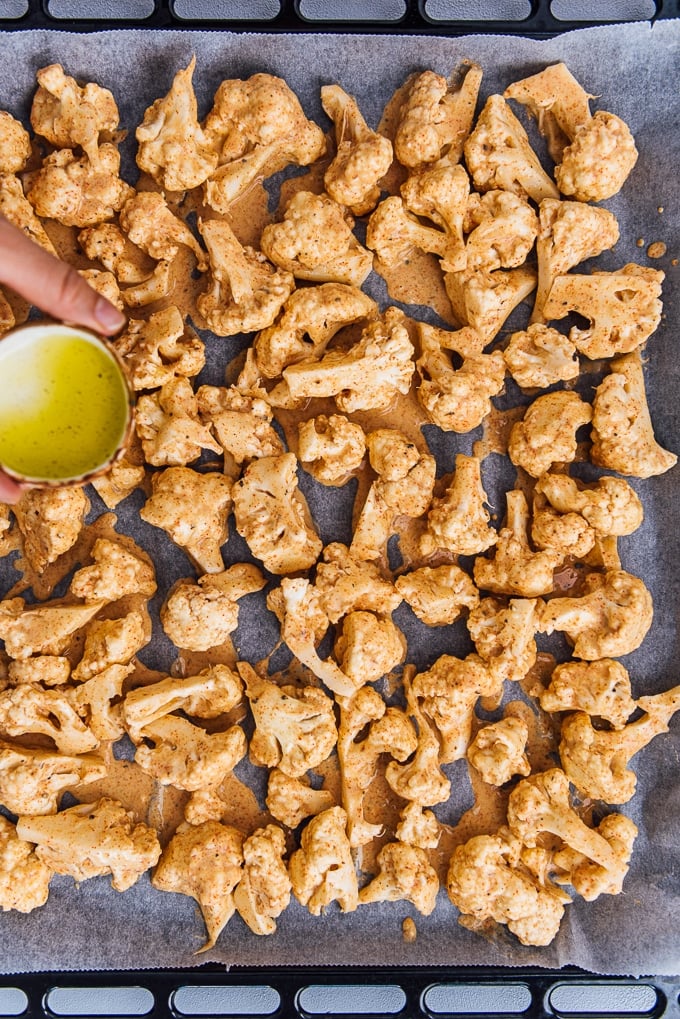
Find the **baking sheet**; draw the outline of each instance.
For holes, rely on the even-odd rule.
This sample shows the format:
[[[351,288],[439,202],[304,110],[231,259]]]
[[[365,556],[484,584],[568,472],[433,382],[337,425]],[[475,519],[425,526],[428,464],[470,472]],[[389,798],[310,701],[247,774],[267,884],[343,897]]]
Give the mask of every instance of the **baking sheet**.
[[[675,258],[680,257],[680,214],[677,179],[680,162],[680,93],[676,84],[680,57],[680,22],[663,22],[581,30],[547,41],[490,36],[449,39],[321,35],[273,36],[171,31],[117,31],[87,35],[42,31],[3,34],[0,70],[0,107],[27,118],[38,68],[57,60],[76,78],[96,81],[114,91],[129,138],[123,143],[125,174],[134,182],[134,130],[146,107],[169,88],[175,72],[197,54],[195,84],[203,117],[220,80],[265,71],[284,76],[300,97],[307,113],[326,125],[318,98],[320,85],[336,81],[356,95],[369,123],[376,126],[385,101],[412,71],[431,68],[447,76],[466,58],[484,67],[484,96],[556,60],[564,60],[588,91],[603,98],[598,105],[626,119],[642,154],[622,194],[607,204],[620,218],[622,238],[615,251],[598,260],[606,270],[634,260],[666,270],[664,321],[647,345],[647,379],[657,436],[669,449],[680,450],[678,419],[680,299]],[[293,902],[279,920],[276,935],[257,939],[235,916],[212,951],[195,958],[204,931],[194,903],[190,898],[154,891],[146,875],[126,894],[112,893],[108,879],[94,879],[75,889],[72,879],[55,877],[47,905],[30,915],[4,914],[0,920],[0,970],[7,973],[46,970],[181,967],[209,961],[233,965],[409,965],[576,966],[602,973],[675,975],[680,972],[680,718],[674,719],[669,735],[658,737],[635,761],[640,783],[635,798],[622,808],[641,828],[623,895],[569,905],[558,936],[548,948],[524,948],[502,927],[490,941],[461,928],[443,890],[435,914],[424,919],[403,903],[366,907],[346,916],[333,907],[318,919]],[[636,696],[661,691],[677,683],[680,539],[675,500],[677,469],[660,478],[633,483],[644,499],[646,519],[639,531],[619,543],[624,568],[643,577],[654,597],[655,621],[641,649],[626,659]],[[192,573],[182,552],[136,516],[144,498],[137,492],[117,510],[122,532],[130,528],[158,564],[159,602],[171,578]],[[274,646],[276,630],[262,626],[254,595],[234,637],[241,657],[254,661]],[[326,491],[310,482],[306,489],[315,516],[322,516],[322,537],[347,540],[349,493],[341,510],[330,511]],[[423,668],[445,651],[459,650],[447,627],[413,649],[411,659]],[[138,656],[151,668],[169,669],[177,652],[161,635]],[[443,471],[451,470],[455,451],[469,452],[473,435],[438,437],[436,450]],[[229,341],[208,345],[213,360],[199,380],[219,383]],[[668,255],[652,264],[636,240],[666,242]],[[226,565],[241,560],[246,548],[236,534],[224,548]],[[419,935],[413,944],[402,940],[401,919],[414,914]],[[465,761],[448,768],[455,784],[466,790]],[[500,486],[489,485],[493,510],[504,513]],[[7,562],[0,577],[0,594],[17,578]],[[95,510],[104,508],[92,493]],[[375,292],[385,298],[378,279]]]

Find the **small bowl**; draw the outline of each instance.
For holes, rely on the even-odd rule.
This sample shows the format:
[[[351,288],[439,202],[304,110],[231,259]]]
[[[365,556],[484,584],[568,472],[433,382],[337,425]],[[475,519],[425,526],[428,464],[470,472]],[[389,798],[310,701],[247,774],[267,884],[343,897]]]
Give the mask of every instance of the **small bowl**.
[[[107,471],[125,452],[133,427],[134,393],[121,358],[104,338],[88,330],[44,320],[36,324],[30,323],[12,330],[0,338],[0,467],[6,475],[27,486],[44,488],[86,484]]]

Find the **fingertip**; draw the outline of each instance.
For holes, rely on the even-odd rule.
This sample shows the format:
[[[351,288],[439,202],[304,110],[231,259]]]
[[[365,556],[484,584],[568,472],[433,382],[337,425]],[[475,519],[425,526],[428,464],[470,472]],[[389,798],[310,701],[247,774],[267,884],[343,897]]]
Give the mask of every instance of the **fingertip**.
[[[20,500],[23,493],[22,487],[0,471],[0,502],[10,505],[16,505]]]
[[[104,334],[110,335],[119,331],[125,324],[126,319],[123,313],[107,300],[103,297],[99,297],[96,302],[94,308],[94,315],[99,327]]]

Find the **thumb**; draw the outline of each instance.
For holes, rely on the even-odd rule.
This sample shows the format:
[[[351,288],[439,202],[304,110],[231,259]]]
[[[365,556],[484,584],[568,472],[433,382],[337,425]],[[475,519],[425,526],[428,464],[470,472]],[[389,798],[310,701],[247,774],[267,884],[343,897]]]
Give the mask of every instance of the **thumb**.
[[[17,503],[21,497],[23,491],[20,485],[0,471],[0,502],[7,504],[13,505]]]

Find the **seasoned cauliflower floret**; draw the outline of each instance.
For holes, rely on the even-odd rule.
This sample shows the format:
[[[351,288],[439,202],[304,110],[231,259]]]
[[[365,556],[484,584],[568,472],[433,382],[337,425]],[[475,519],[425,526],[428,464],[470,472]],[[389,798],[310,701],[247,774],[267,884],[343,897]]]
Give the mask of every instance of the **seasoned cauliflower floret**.
[[[123,707],[127,730],[133,739],[143,739],[143,731],[148,725],[172,712],[181,710],[185,715],[209,719],[216,718],[234,708],[242,699],[243,689],[239,676],[224,664],[213,664],[194,676],[177,678],[171,677],[133,690],[126,696]]]
[[[210,425],[220,445],[236,464],[242,464],[245,460],[278,455],[283,452],[283,445],[272,425],[272,411],[266,401],[241,394],[236,387],[220,387],[204,385],[199,388],[196,395],[201,418]]]
[[[504,96],[521,103],[536,120],[540,132],[547,139],[551,157],[556,162],[560,161],[564,148],[580,126],[590,121],[589,99],[593,98],[581,86],[562,61],[545,68],[538,73],[513,83],[505,91]]]
[[[31,154],[31,146],[30,135],[21,122],[14,118],[9,112],[2,110],[0,114],[0,174],[16,174],[23,170],[28,159]]]
[[[492,190],[470,201],[466,210],[465,227],[468,233],[465,245],[466,266],[469,271],[485,270],[490,271],[502,268],[510,268],[522,265],[533,248],[539,229],[538,217],[527,200],[510,191]]]
[[[551,633],[557,630],[565,632],[574,645],[574,656],[591,661],[607,657],[620,657],[631,652],[640,646],[652,622],[653,610],[651,595],[641,580],[619,569],[602,574],[590,573],[585,580],[585,594],[580,597],[552,599],[545,604],[540,613],[540,632]]]
[[[297,778],[327,759],[337,741],[337,733],[332,700],[321,690],[315,687],[307,686],[300,689],[290,686],[281,687],[272,681],[262,678],[246,663],[239,663],[238,668],[244,684],[255,722],[255,731],[250,744],[250,756],[256,763],[270,767],[276,767],[289,777]]]
[[[395,307],[389,307],[381,320],[371,323],[365,328],[359,341],[347,352],[332,350],[319,361],[292,365],[284,369],[285,394],[297,404],[310,398],[334,396],[339,409],[346,413],[364,410],[378,410],[387,408],[399,393],[406,394],[409,390],[414,369],[412,358],[414,349],[405,326],[405,314]],[[271,395],[276,396],[276,388]]]
[[[54,872],[35,854],[31,844],[17,836],[15,826],[3,816],[0,820],[0,908],[4,912],[11,910],[27,913],[43,905],[47,900],[49,892],[49,884]]]
[[[343,415],[334,414],[329,416],[319,415],[302,422],[298,425],[298,456],[303,469],[322,484],[332,486],[344,484],[352,473],[358,470],[365,456],[366,445],[364,432],[360,425],[351,421]]]
[[[46,251],[56,256],[56,250],[31,204],[24,194],[24,190],[21,180],[13,174],[7,173],[0,173],[0,214]],[[5,317],[11,309],[8,305],[4,312]]]
[[[581,202],[600,201],[611,197],[619,191],[635,165],[638,154],[632,134],[623,120],[614,114],[598,110],[589,121],[578,128],[569,146],[563,150],[561,164],[555,168],[555,179],[561,193],[570,196]]]
[[[631,476],[646,478],[664,473],[676,464],[677,456],[661,447],[655,438],[646,396],[642,365],[638,356],[632,354],[611,361],[611,372],[597,388],[593,405],[592,459],[595,464]]]
[[[87,156],[77,157],[70,148],[58,149],[44,159],[41,169],[31,177],[26,196],[39,217],[57,220],[65,226],[88,227],[113,218],[114,214],[122,209],[134,194],[133,190],[120,176],[120,153],[115,145],[106,142],[100,148],[96,163],[91,163]]]
[[[432,810],[424,809],[416,803],[411,801],[406,804],[400,815],[400,821],[395,831],[396,838],[403,843],[425,849],[435,849],[438,845],[441,833],[440,824]]]
[[[135,464],[124,457],[114,463],[107,473],[93,480],[92,484],[102,500],[109,509],[113,509],[136,489],[142,486],[146,475],[145,468],[141,465]]]
[[[218,154],[211,143],[211,139],[201,128],[198,122],[196,97],[191,83],[196,61],[194,56],[186,68],[177,72],[169,93],[164,97],[156,100],[145,112],[143,122],[136,128],[136,138],[139,143],[136,159],[138,166],[166,190],[181,191],[199,186],[208,178],[217,165]]]
[[[323,86],[321,90],[321,102],[325,112],[334,121],[336,152],[324,175],[324,184],[327,192],[334,201],[349,208],[354,215],[360,216],[369,212],[375,207],[380,195],[379,183],[392,164],[392,144],[387,138],[368,128],[355,99],[336,84]]]
[[[327,196],[298,190],[288,204],[282,222],[265,225],[260,240],[261,251],[276,265],[300,279],[318,282],[334,282],[360,287],[372,269],[372,255],[358,241],[352,231],[353,221],[344,208]]]
[[[423,554],[428,555],[441,548],[462,555],[475,555],[484,551],[497,541],[497,533],[490,525],[490,515],[485,506],[486,497],[481,478],[481,463],[479,458],[456,454],[454,477],[442,498],[435,498],[427,518],[427,530],[421,539],[420,546]]]
[[[92,565],[80,569],[74,575],[69,588],[71,594],[82,599],[87,603],[113,602],[128,595],[140,594],[150,598],[156,591],[155,571],[152,562],[146,553],[128,539],[126,544],[106,538],[98,538],[91,551]]]
[[[199,229],[207,247],[210,265],[209,287],[197,298],[197,307],[209,329],[216,334],[224,337],[263,329],[272,325],[294,288],[294,276],[286,269],[278,269],[271,265],[263,253],[248,246],[242,246],[226,220],[200,220]]]
[[[484,781],[495,786],[501,786],[516,775],[528,776],[531,771],[531,765],[525,753],[525,749],[528,737],[528,725],[522,718],[507,716],[497,722],[482,727],[469,745],[466,755],[469,761],[480,773]]]
[[[278,378],[288,365],[319,358],[324,353],[329,342],[339,330],[363,319],[375,317],[378,310],[376,302],[356,287],[341,283],[328,282],[295,290],[287,299],[276,321],[269,327],[260,331],[254,339],[254,347],[257,366],[265,378]]]
[[[224,569],[221,547],[227,540],[228,527],[227,522],[232,505],[230,480],[224,475],[216,472],[202,474],[187,467],[171,467],[152,476],[152,494],[140,511],[140,517],[148,523],[165,530],[176,544],[185,549],[193,561],[206,573],[221,573]],[[191,507],[191,513],[187,514],[187,507]]]
[[[535,491],[545,496],[551,505],[561,514],[578,513],[600,536],[632,534],[643,523],[643,505],[634,490],[624,479],[607,476],[600,477],[595,484],[584,487],[568,475],[556,474],[545,474],[536,482]]]
[[[246,595],[260,590],[266,583],[261,573],[252,563],[234,565],[221,573],[205,574],[195,583],[190,580],[182,581],[172,590],[161,608],[160,616],[163,629],[172,642],[179,648],[195,651],[204,651],[225,643],[238,624],[238,600]]]
[[[395,154],[402,165],[411,168],[433,163],[444,157],[447,163],[454,164],[460,160],[464,144],[472,126],[478,94],[482,78],[482,70],[477,64],[463,64],[462,80],[456,89],[445,78],[428,69],[409,81],[403,103],[400,109],[394,144]]]
[[[429,718],[421,708],[415,685],[417,679],[412,681],[409,674],[405,672],[403,682],[407,705],[407,714],[414,720],[418,733],[416,750],[412,758],[405,763],[390,762],[387,767],[385,777],[390,788],[399,796],[406,800],[415,802],[423,806],[432,806],[448,800],[451,790],[451,783],[440,767],[440,742],[435,725],[430,723]]]
[[[157,389],[179,376],[187,378],[197,375],[205,365],[204,344],[193,330],[185,324],[181,313],[176,306],[172,305],[149,316],[148,320],[130,320],[125,330],[114,342],[114,346],[123,359],[135,390]]]
[[[536,270],[532,267],[524,265],[514,269],[490,271],[483,269],[473,271],[447,272],[444,277],[445,288],[457,321],[474,329],[482,339],[482,348],[493,341],[512,312],[536,287]]]
[[[347,815],[342,808],[335,806],[319,814],[308,823],[301,836],[300,847],[290,858],[289,871],[293,892],[298,901],[307,908],[312,915],[319,916],[327,906],[336,900],[344,913],[354,911],[358,904],[358,886],[357,877],[346,832]]]
[[[59,686],[67,682],[71,675],[71,664],[68,658],[54,655],[45,655],[26,659],[9,661],[7,671],[7,677],[11,685],[18,685],[24,683],[36,683],[46,687]],[[98,625],[94,622],[91,626]]]
[[[215,440],[209,428],[199,418],[197,398],[189,381],[182,377],[173,377],[158,390],[150,394],[144,394],[138,399],[136,411],[136,431],[140,439],[146,461],[149,465],[183,467],[200,458],[203,448],[218,454],[222,452],[222,447]]]
[[[537,322],[527,328],[513,333],[503,353],[504,360],[515,382],[523,388],[546,388],[560,381],[567,381],[578,376],[580,368],[575,346],[571,340],[556,330]]]
[[[91,751],[99,745],[99,740],[89,728],[84,725],[72,705],[65,692],[53,689],[45,690],[34,684],[20,686],[0,692],[0,729],[5,735],[16,736],[39,734],[49,737],[60,752],[73,756]]]
[[[479,601],[479,593],[469,576],[461,569],[453,564],[437,567],[424,567],[398,577],[395,582],[396,589],[410,606],[418,618],[428,626],[450,625],[458,619],[465,608],[469,610],[475,607]]]
[[[569,662],[558,665],[552,673],[549,685],[539,695],[539,701],[543,710],[549,712],[579,711],[606,720],[616,729],[622,729],[635,709],[637,703],[632,699],[630,678],[627,671],[621,663],[609,658],[586,662]]]
[[[470,613],[468,620],[468,630],[480,657],[500,680],[520,681],[536,662],[537,646],[534,638],[539,629],[539,600],[514,598],[506,604],[495,598],[484,598]]]
[[[428,916],[434,911],[439,887],[439,880],[426,852],[421,848],[399,842],[393,842],[385,845],[378,853],[377,860],[379,871],[370,883],[362,888],[359,894],[359,903],[364,904],[375,902],[405,900],[411,902],[421,914]]]
[[[173,262],[181,248],[188,248],[195,256],[198,270],[205,271],[208,265],[205,253],[187,224],[171,210],[162,194],[149,191],[140,191],[129,198],[122,207],[120,214],[120,226],[131,242],[160,264]]]
[[[162,851],[155,832],[143,823],[136,824],[131,813],[127,812],[121,804],[109,798],[103,798],[94,803],[82,803],[51,816],[20,816],[17,823],[17,835],[36,846],[35,855],[57,873],[71,875],[77,882],[101,875],[111,875],[113,889],[122,892],[134,885],[142,873],[155,865]]]
[[[0,639],[4,640],[6,653],[14,659],[25,660],[34,655],[59,655],[69,647],[74,634],[83,627],[100,611],[106,599],[89,601],[84,605],[72,605],[50,602],[27,607],[23,598],[18,597],[0,601]]]
[[[344,673],[357,685],[376,681],[389,673],[403,661],[406,653],[406,642],[401,632],[390,619],[380,619],[371,612],[355,611],[347,615],[343,621],[342,630],[335,643],[334,652]]]
[[[521,421],[515,423],[511,430],[508,451],[511,461],[535,478],[541,477],[555,463],[568,463],[574,460],[577,449],[576,432],[581,427],[592,420],[592,407],[572,391],[556,391],[539,397],[530,405]]]
[[[633,846],[638,830],[633,821],[621,814],[615,813],[608,815],[601,821],[596,830],[610,845],[615,856],[615,865],[610,869],[592,861],[582,854],[568,847],[560,850],[553,855],[552,864],[558,869],[553,879],[559,883],[569,884],[587,901],[592,901],[602,894],[620,894],[632,852]]]
[[[290,452],[278,456],[264,457],[250,463],[233,489],[234,511],[237,530],[246,541],[253,554],[261,559],[266,569],[275,574],[283,574],[311,568],[322,549],[322,544],[312,524],[306,517],[303,498],[298,488],[296,456]]]
[[[114,276],[116,284],[137,284],[146,280],[151,270],[149,256],[146,255],[129,240],[117,224],[112,222],[102,222],[78,231],[78,242],[84,253],[91,262],[101,262],[105,269]]]
[[[377,565],[355,559],[342,543],[331,543],[324,548],[323,559],[317,564],[316,585],[323,609],[331,623],[337,623],[344,615],[356,610],[364,610],[387,616],[401,603],[401,596],[390,581],[383,578]]]
[[[240,726],[234,725],[225,731],[207,732],[187,719],[178,715],[167,714],[144,725],[140,735],[144,742],[138,746],[135,755],[135,762],[162,785],[170,785],[190,792],[218,786],[244,756],[247,749],[247,738]]]
[[[270,769],[266,801],[267,808],[273,817],[291,829],[296,828],[305,818],[316,815],[332,807],[335,803],[333,794],[327,789],[316,789],[306,784],[300,779],[290,777],[277,768]]]
[[[23,491],[20,501],[12,508],[24,539],[23,546],[25,556],[32,567],[39,573],[75,544],[82,529],[85,517],[90,507],[89,500],[80,487]]]
[[[135,655],[150,639],[150,626],[141,612],[134,611],[121,618],[115,619],[95,620],[88,627],[81,659],[71,675],[74,681],[83,682],[102,672],[111,665],[129,663]]]
[[[196,826],[185,824],[180,825],[163,852],[150,882],[159,890],[189,895],[198,903],[206,926],[207,942],[199,951],[204,951],[214,946],[221,932],[235,911],[233,891],[242,875],[243,855],[243,835],[235,828],[212,820]]]
[[[260,935],[273,934],[276,929],[275,919],[285,910],[290,901],[291,881],[283,858],[286,851],[285,833],[278,826],[270,824],[263,828],[258,829],[243,842],[244,865],[242,875],[234,894],[234,903],[240,916],[254,933]]]
[[[39,70],[37,74],[38,88],[34,96],[30,116],[31,124],[36,134],[40,135],[57,148],[64,149],[80,147],[93,165],[97,164],[101,151],[99,142],[112,140],[118,127],[119,113],[113,94],[109,90],[89,81],[82,87],[71,77],[66,75],[60,64],[52,64]]]
[[[0,803],[12,813],[17,815],[30,814],[39,815],[56,813],[62,792],[69,789],[104,779],[107,773],[106,763],[93,753],[73,756],[43,749],[33,749],[16,744],[0,740]]]

